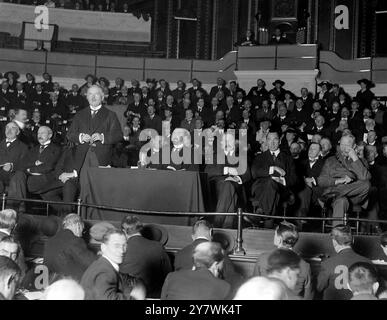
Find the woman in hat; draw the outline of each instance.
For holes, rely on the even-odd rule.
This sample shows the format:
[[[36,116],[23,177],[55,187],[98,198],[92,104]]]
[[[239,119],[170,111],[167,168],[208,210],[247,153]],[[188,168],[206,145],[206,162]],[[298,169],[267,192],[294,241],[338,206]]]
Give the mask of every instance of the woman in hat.
[[[100,77],[98,81],[101,87],[104,88],[108,88],[109,90],[110,84],[109,80],[106,80],[108,79],[104,77]]]
[[[371,81],[367,79],[362,79],[357,82],[360,86],[361,90],[357,92],[356,99],[359,103],[361,111],[365,108],[370,108],[372,100],[375,98],[375,94],[370,90],[375,87],[375,84]]]
[[[285,95],[285,99],[284,102],[287,107],[288,112],[290,113],[294,111],[295,105],[295,98],[294,94],[290,91],[286,91]]]
[[[80,87],[79,91],[82,96],[86,96],[86,95],[88,88],[89,88],[97,82],[97,78],[93,75],[92,74],[88,74],[85,78],[86,83],[84,84]]]
[[[285,84],[285,82],[281,80],[276,80],[273,84],[274,88],[269,92],[272,93],[275,95],[277,101],[284,101],[285,99],[285,95],[286,91],[283,87]]]
[[[332,84],[328,81],[324,81],[318,84],[318,85],[321,89],[319,93],[318,92],[315,98],[317,100],[323,101],[325,102],[325,106],[327,106],[330,98],[330,91],[332,88]]]
[[[4,74],[4,78],[7,79],[9,85],[9,89],[11,93],[12,92],[16,91],[16,86],[17,80],[18,80],[20,76],[17,72],[13,71],[9,71]]]

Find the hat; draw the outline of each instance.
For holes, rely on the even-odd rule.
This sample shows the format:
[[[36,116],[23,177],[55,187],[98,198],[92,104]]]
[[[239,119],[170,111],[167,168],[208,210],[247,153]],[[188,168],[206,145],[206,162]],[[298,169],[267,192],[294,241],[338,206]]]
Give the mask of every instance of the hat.
[[[16,80],[20,78],[20,76],[17,72],[13,71],[9,71],[4,74],[4,78],[8,79],[8,75],[11,74],[13,74],[14,79]]]
[[[26,78],[29,74],[33,79],[34,80],[35,80],[35,76],[31,73],[26,73]]]
[[[104,77],[100,77],[99,80],[100,83],[101,81],[105,82],[107,87],[111,86],[110,85],[110,81],[106,78]]]
[[[167,244],[168,238],[168,233],[166,229],[162,226],[153,224],[146,224],[148,225],[144,225],[141,231],[141,234],[146,238],[150,240],[157,241],[163,245]]]
[[[276,86],[276,84],[280,84],[282,86],[286,85],[285,84],[285,82],[281,80],[275,80],[277,81],[273,82],[273,86]]]
[[[152,78],[154,79],[149,78],[147,79],[146,80],[147,85],[148,83],[152,83],[152,84],[156,85],[157,83],[156,79]]]
[[[320,83],[319,82],[318,86],[321,87],[324,85],[325,85],[329,88],[328,89],[332,88],[332,86],[331,82],[328,81],[324,81]]]
[[[116,229],[113,225],[107,222],[101,222],[94,224],[90,229],[89,233],[90,235],[90,242],[94,243],[98,243],[102,242],[104,235],[110,230]]]
[[[85,79],[86,82],[88,78],[91,77],[93,78],[93,82],[96,82],[97,78],[93,75],[91,74],[87,74],[89,75],[86,75],[84,79]]]
[[[364,83],[367,87],[368,88],[374,88],[375,86],[375,84],[371,81],[367,79],[362,79],[356,82],[360,85],[362,83]]]

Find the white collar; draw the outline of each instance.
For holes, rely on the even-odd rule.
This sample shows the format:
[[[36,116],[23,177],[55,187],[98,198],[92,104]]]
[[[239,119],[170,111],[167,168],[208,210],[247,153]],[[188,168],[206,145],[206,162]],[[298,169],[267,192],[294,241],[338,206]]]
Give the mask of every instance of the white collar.
[[[102,257],[103,257],[110,262],[110,263],[117,272],[119,272],[119,265],[114,262],[105,255],[102,255]]]
[[[278,150],[274,152],[272,151],[269,152],[272,154],[274,153],[274,154],[277,158],[280,153],[280,149],[278,149]]]
[[[12,140],[10,140],[6,139],[6,143],[12,143],[18,139],[16,138]]]
[[[174,148],[172,149],[176,150],[180,150],[183,149],[184,145],[185,144],[180,144],[176,146],[174,144]]]
[[[47,147],[51,142],[51,140],[46,141],[44,144],[40,144],[40,146],[42,146]]]
[[[100,105],[95,108],[91,106],[90,107],[91,111],[99,111],[102,107],[102,105]]]
[[[7,234],[9,237],[11,234],[8,229],[0,229],[0,232]]]
[[[18,125],[20,129],[24,129],[25,127],[25,123],[23,123],[17,120],[14,120],[14,122]]]

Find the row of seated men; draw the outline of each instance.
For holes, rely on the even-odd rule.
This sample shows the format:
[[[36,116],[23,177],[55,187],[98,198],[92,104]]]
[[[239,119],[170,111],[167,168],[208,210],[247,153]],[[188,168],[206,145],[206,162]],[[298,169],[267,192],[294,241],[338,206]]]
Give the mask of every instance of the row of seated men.
[[[100,222],[89,229],[94,249],[82,238],[84,227],[82,219],[76,214],[70,214],[63,219],[63,226],[45,243],[44,254],[44,264],[49,270],[48,285],[62,278],[74,280],[70,286],[63,287],[64,292],[57,293],[56,299],[119,300],[141,300],[148,298],[167,300],[228,300],[232,299],[251,300],[310,300],[314,299],[337,300],[373,300],[385,298],[386,282],[369,259],[358,254],[351,248],[353,241],[350,228],[342,225],[336,227],[330,232],[335,254],[323,260],[315,282],[312,276],[310,265],[293,250],[298,240],[299,236],[296,226],[288,222],[280,223],[275,230],[273,243],[276,248],[271,251],[259,254],[252,273],[245,278],[237,272],[232,262],[219,243],[212,242],[212,226],[205,220],[198,220],[192,227],[192,243],[180,250],[175,256],[173,264],[164,248],[159,242],[147,239],[141,233],[143,226],[140,220],[134,216],[127,216],[123,219],[120,230],[106,222]],[[8,209],[0,212],[0,297],[7,300],[26,298],[21,289],[28,284],[28,279],[36,270],[26,270],[23,263],[23,253],[14,233],[17,220],[17,212]],[[387,233],[380,237],[385,261],[387,255]]]

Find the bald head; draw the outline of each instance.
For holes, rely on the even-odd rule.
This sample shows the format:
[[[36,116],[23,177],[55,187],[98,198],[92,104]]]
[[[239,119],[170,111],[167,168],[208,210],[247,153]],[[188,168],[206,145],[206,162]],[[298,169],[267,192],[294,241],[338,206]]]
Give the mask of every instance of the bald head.
[[[223,251],[219,243],[213,242],[205,242],[200,244],[194,249],[193,256],[194,266],[197,268],[207,268],[207,269],[211,268],[214,264],[219,263],[223,261],[224,257]]]
[[[284,283],[277,279],[261,277],[256,277],[249,280],[239,288],[233,300],[287,300],[287,291],[286,287]]]
[[[68,279],[64,279],[56,282],[45,289],[43,300],[84,300],[85,297],[85,293],[83,289],[76,281]]]

